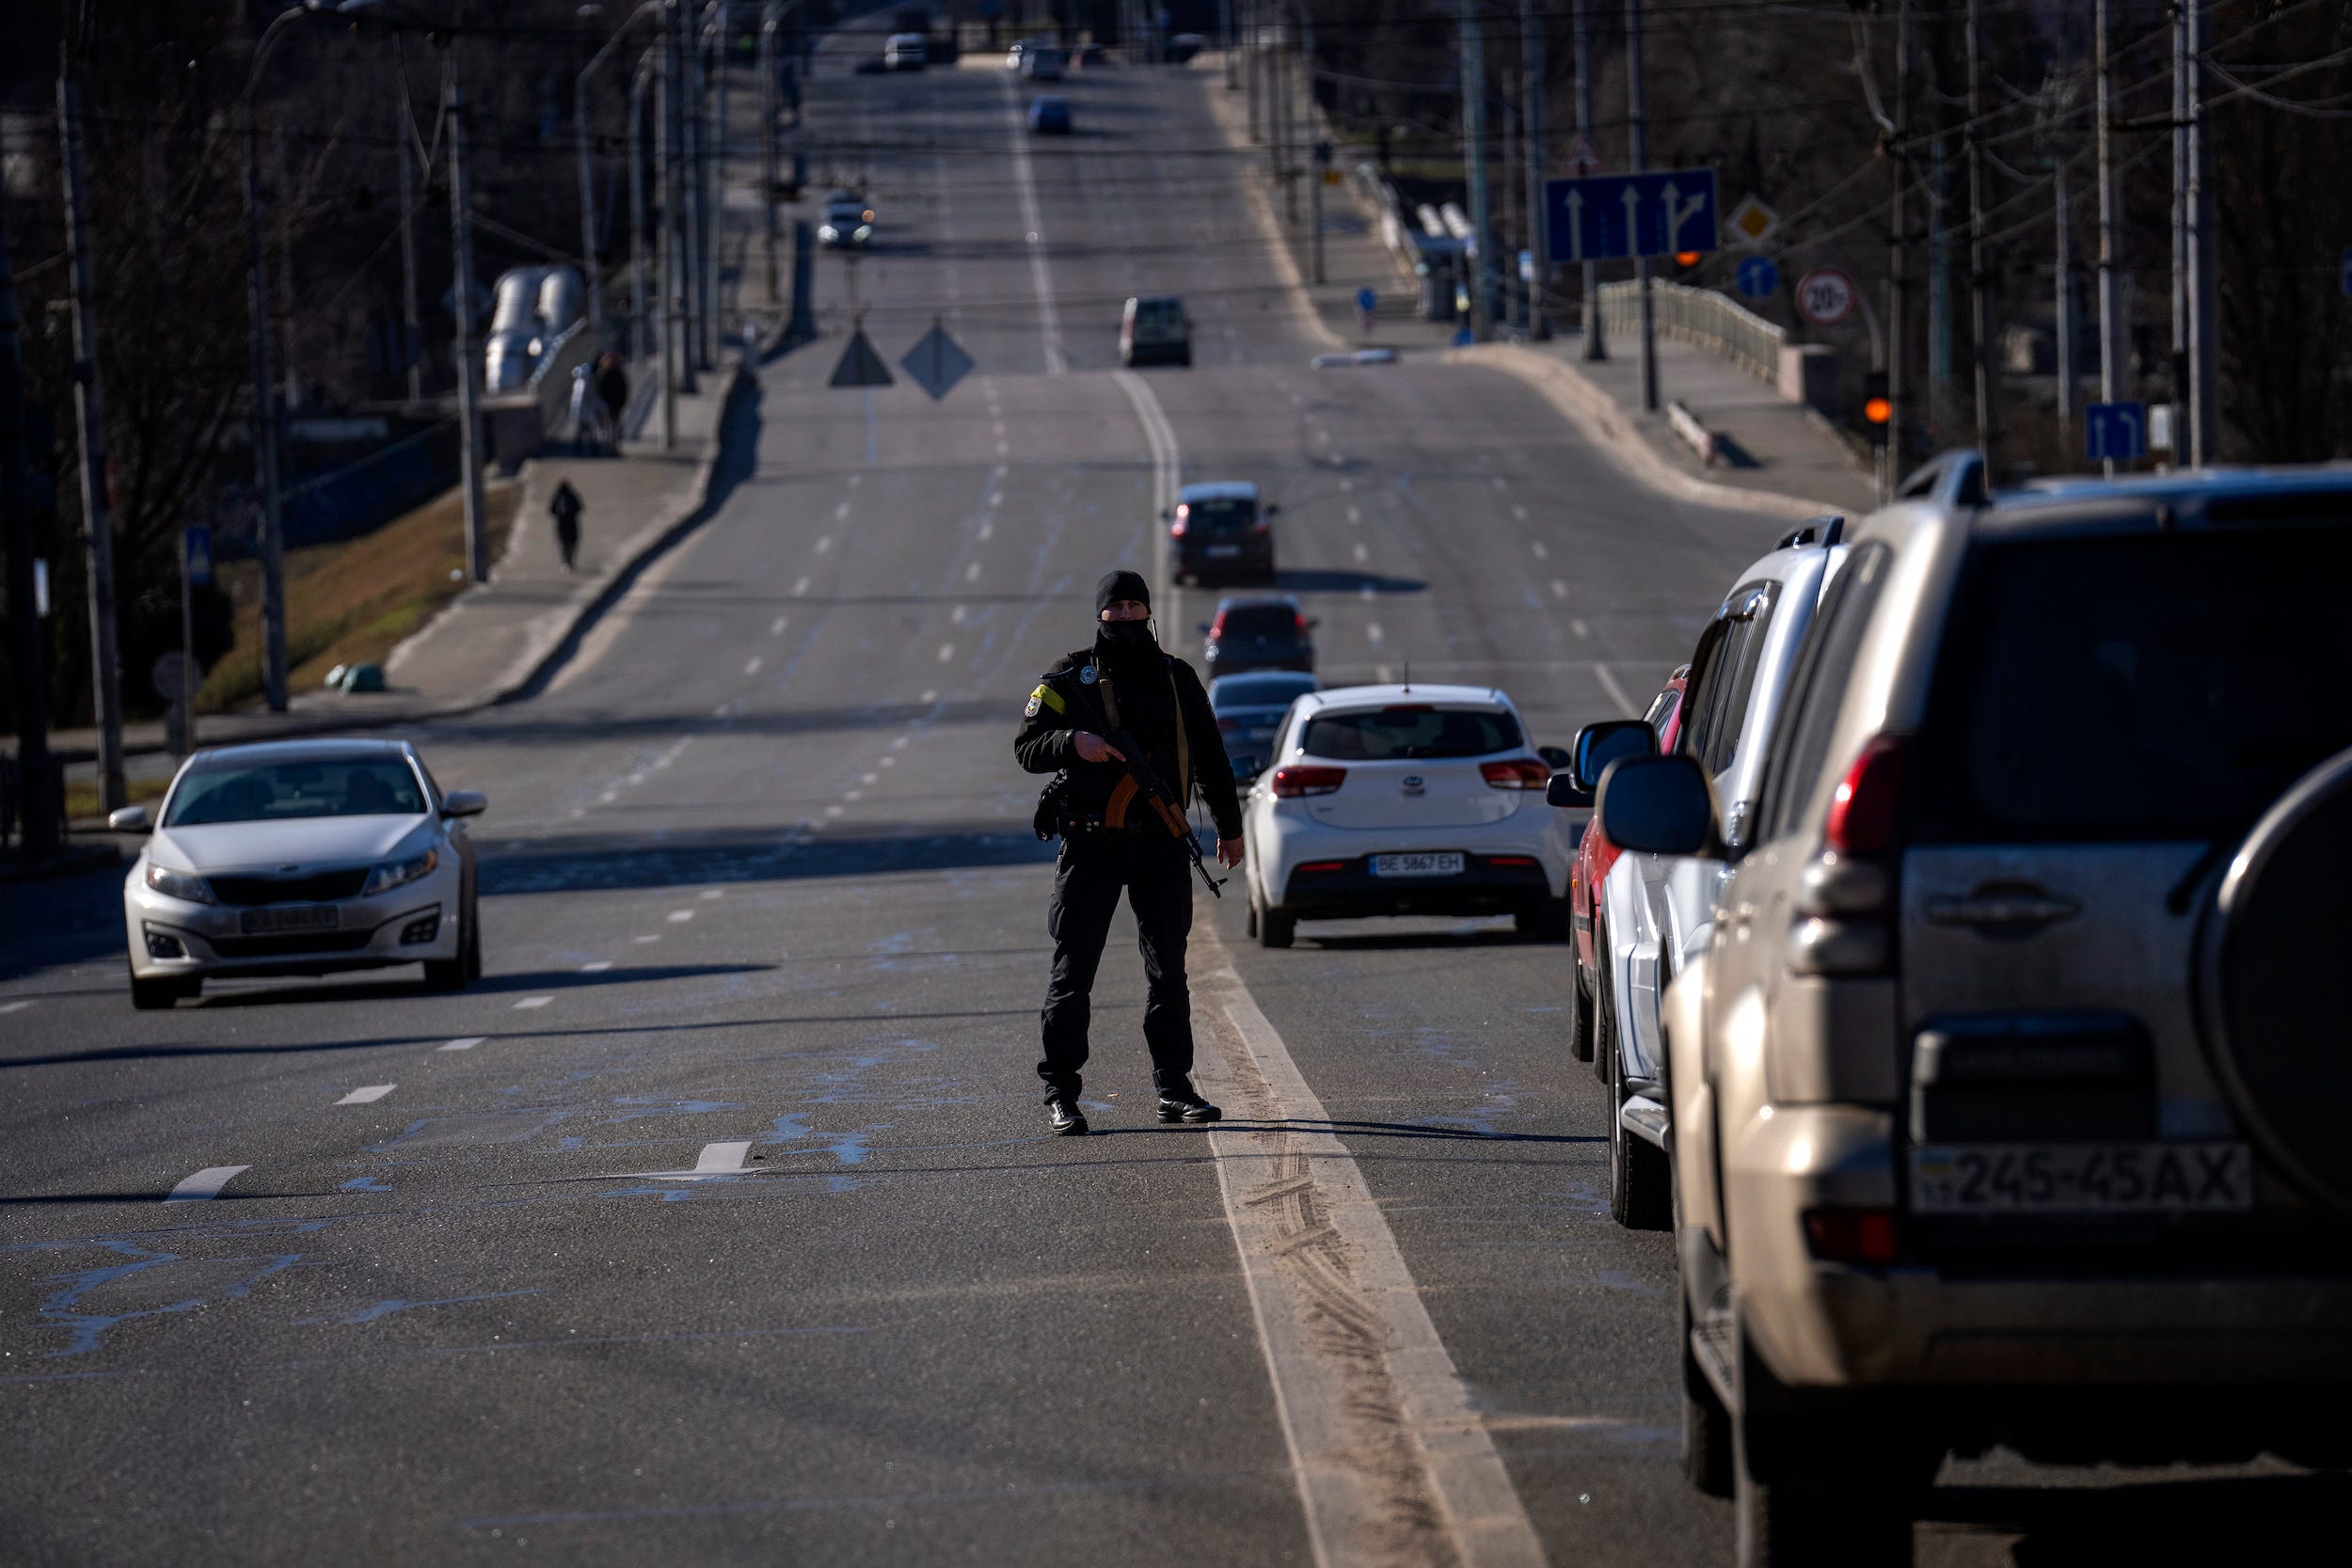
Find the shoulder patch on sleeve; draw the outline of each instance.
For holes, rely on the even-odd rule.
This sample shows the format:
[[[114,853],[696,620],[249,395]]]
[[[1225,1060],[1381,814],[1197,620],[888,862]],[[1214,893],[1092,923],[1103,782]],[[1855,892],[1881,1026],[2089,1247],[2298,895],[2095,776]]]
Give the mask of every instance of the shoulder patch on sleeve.
[[[1066,712],[1066,705],[1061,696],[1047,684],[1041,683],[1035,689],[1028,699],[1025,708],[1025,717],[1035,719],[1042,706],[1049,706],[1057,713]]]

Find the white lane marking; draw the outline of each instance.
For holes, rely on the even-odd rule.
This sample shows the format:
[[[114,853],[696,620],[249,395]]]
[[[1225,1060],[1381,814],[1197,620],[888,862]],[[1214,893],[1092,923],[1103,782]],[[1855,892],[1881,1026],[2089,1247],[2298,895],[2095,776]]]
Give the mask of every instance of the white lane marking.
[[[385,1098],[396,1088],[397,1085],[387,1084],[356,1088],[333,1103],[340,1105],[347,1105],[371,1103]]]
[[[599,974],[612,970],[612,960],[600,959],[589,961],[580,965],[580,974]]]
[[[249,1164],[238,1164],[204,1168],[182,1180],[163,1201],[167,1203],[208,1200],[216,1197],[227,1183],[240,1174],[251,1168]]]
[[[1329,1126],[1326,1110],[1232,965],[1214,927],[1205,927],[1205,985],[1196,984],[1196,1006],[1211,1044],[1201,1064],[1247,1120],[1279,1124],[1260,1132],[1222,1123],[1208,1132],[1227,1219],[1234,1235],[1318,1568],[1371,1561],[1451,1560],[1470,1568],[1539,1568],[1546,1557],[1520,1498],[1352,1153]]]
[[[1569,622],[1570,628],[1575,635],[1581,638],[1589,638],[1591,629],[1583,620],[1577,618],[1571,618]]]
[[[0,1005],[0,1015],[10,1014],[29,1007],[32,1004],[27,1000],[14,1000]]]
[[[981,574],[982,567],[980,562],[975,561],[968,563],[963,574],[964,579],[968,582],[977,581]]]
[[[650,944],[659,942],[662,938],[658,934],[636,935],[632,940],[635,944]]]
[[[1369,558],[1368,546],[1359,542],[1353,546],[1354,559],[1359,563],[1367,562]]]
[[[1639,716],[1642,710],[1615,678],[1606,664],[1596,664],[1593,668],[1597,680],[1612,699],[1617,703],[1624,714],[1629,717]]]
[[[952,660],[956,649],[951,641],[941,644],[937,652],[937,661],[944,664]]]
[[[819,537],[816,542],[814,547],[814,553],[822,556],[831,550],[834,541],[832,535],[828,534]]]
[[[1047,375],[1059,376],[1066,372],[1057,305],[1042,240],[1042,226],[1025,129],[1020,119],[1016,90],[1009,76],[1002,81],[1008,107],[1015,112],[1012,135],[1013,166],[1024,227],[1028,239],[1031,279],[1040,312],[1043,354]]]
[[[515,1003],[512,1010],[532,1010],[544,1007],[550,1004],[554,998],[550,995],[543,994],[521,998]]]
[[[797,597],[804,595],[810,587],[812,579],[805,575],[797,579],[792,590],[793,596]]]
[[[470,1050],[484,1043],[486,1037],[467,1037],[452,1040],[437,1048],[440,1052],[455,1052]]]
[[[1384,640],[1384,630],[1377,622],[1368,624],[1366,630],[1368,641],[1375,645],[1380,644]]]
[[[693,920],[697,911],[691,908],[670,911],[666,917],[668,922],[674,924],[684,924]]]
[[[770,629],[772,636],[782,636],[789,623],[789,615],[778,616],[772,623]]]
[[[755,675],[763,664],[763,659],[757,656],[753,656],[746,663],[742,673],[747,677]]]
[[[1537,560],[1548,559],[1549,553],[1548,546],[1541,541],[1531,541],[1531,549]]]

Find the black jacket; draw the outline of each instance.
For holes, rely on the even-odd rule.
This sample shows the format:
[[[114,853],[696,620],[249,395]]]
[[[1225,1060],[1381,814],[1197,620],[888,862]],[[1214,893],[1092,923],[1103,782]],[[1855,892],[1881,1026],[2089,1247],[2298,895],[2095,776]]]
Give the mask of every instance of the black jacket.
[[[1121,724],[1142,746],[1152,768],[1189,802],[1197,796],[1207,806],[1220,838],[1240,837],[1241,815],[1232,768],[1200,677],[1184,660],[1160,653],[1158,667],[1144,661],[1138,671],[1115,676],[1111,681]],[[1102,735],[1110,724],[1102,697],[1098,654],[1090,647],[1065,655],[1044,676],[1029,697],[1013,748],[1023,768],[1039,775],[1067,768],[1072,778],[1071,806],[1080,816],[1099,816],[1123,770],[1118,762],[1087,763],[1073,749],[1072,735],[1081,730]],[[1179,780],[1177,726],[1181,721],[1189,749],[1190,782]]]

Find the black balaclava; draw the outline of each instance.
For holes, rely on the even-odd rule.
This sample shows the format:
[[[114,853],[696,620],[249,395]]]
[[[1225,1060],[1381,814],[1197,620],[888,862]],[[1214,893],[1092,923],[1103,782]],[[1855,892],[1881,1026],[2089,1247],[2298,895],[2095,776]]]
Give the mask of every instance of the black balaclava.
[[[1136,600],[1151,607],[1150,586],[1139,574],[1123,568],[1106,573],[1097,585],[1094,603],[1097,619],[1096,645],[1104,658],[1122,664],[1157,648],[1151,621],[1101,622],[1101,612],[1116,600]]]

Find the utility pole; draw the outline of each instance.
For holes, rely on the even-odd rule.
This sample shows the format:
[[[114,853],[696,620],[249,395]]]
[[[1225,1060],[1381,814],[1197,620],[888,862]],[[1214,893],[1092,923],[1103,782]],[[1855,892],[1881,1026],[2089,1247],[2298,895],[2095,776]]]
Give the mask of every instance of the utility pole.
[[[2112,105],[2112,72],[2109,0],[2094,0],[2094,40],[2097,172],[2100,376],[2101,402],[2111,404],[2119,400],[2118,348],[2119,304],[2114,266],[2117,226],[2117,205],[2111,145]],[[2105,476],[2113,478],[2116,465],[2111,457],[2103,461]]]
[[[93,705],[98,730],[98,758],[104,808],[110,812],[126,804],[121,727],[120,676],[118,655],[112,530],[93,267],[89,241],[86,164],[77,78],[68,72],[60,76],[57,91],[73,321],[75,408],[81,450],[80,479],[91,626]]]
[[[1901,474],[1903,432],[1910,398],[1907,370],[1909,340],[1909,234],[1907,230],[1906,193],[1909,170],[1910,0],[1898,0],[1895,37],[1893,130],[1890,137],[1889,253],[1889,288],[1886,370],[1889,415],[1880,477],[1879,500],[1889,501]]]
[[[403,285],[404,323],[403,349],[409,358],[406,371],[409,399],[414,404],[422,398],[421,315],[419,304],[419,290],[413,220],[414,197],[410,160],[406,87],[404,81],[395,127]]]
[[[1989,189],[1982,142],[1984,106],[1980,0],[1969,0],[1965,11],[1968,115],[1966,146],[1970,204],[1970,237],[1969,255],[1977,422],[1979,449],[1989,480],[1999,473],[2002,438],[1994,383],[1994,309],[1991,261],[1985,247]]]
[[[2203,100],[2201,59],[2209,43],[2209,15],[2199,0],[2181,0],[2186,13],[2185,55],[2188,167],[2185,207],[2187,223],[2187,308],[2189,337],[2189,429],[2194,465],[2206,467],[2218,460],[2217,257],[2215,204],[2210,177],[2210,125]]]
[[[1551,274],[1544,199],[1544,170],[1546,160],[1545,56],[1541,24],[1533,0],[1520,0],[1520,22],[1523,76],[1522,98],[1522,142],[1524,168],[1524,202],[1534,277],[1528,286],[1528,325],[1532,338],[1544,341],[1551,337],[1547,297]]]
[[[460,83],[453,64],[449,96],[450,181],[456,332],[455,352],[460,431],[463,508],[469,580],[478,583],[487,580],[487,546],[483,526],[485,500],[481,463],[476,448],[478,436],[478,373],[474,339],[473,293],[475,282],[469,206],[468,145]]]
[[[1486,166],[1486,87],[1482,26],[1477,11],[1478,0],[1459,0],[1462,122],[1471,231],[1470,328],[1474,341],[1485,342],[1492,336],[1493,306],[1490,291],[1492,246]]]
[[[289,665],[286,650],[281,500],[278,455],[278,404],[274,374],[266,239],[263,233],[258,119],[249,108],[245,213],[247,232],[251,372],[253,380],[252,440],[261,515],[259,518],[265,700],[272,712],[286,712]]]
[[[1592,77],[1590,68],[1590,38],[1585,0],[1573,0],[1574,60],[1577,134],[1580,147],[1589,147],[1594,115]],[[1588,259],[1581,261],[1581,295],[1582,357],[1588,361],[1605,361],[1608,357],[1604,327],[1598,294],[1598,270],[1597,261]],[[1588,172],[1581,166],[1575,172]]]
[[[59,805],[50,790],[45,651],[39,614],[24,401],[24,379],[17,300],[8,242],[6,200],[0,198],[0,524],[4,524],[7,559],[7,603],[10,625],[10,660],[15,678],[20,845],[32,855],[55,848],[59,842]]]
[[[1646,170],[1646,146],[1642,19],[1642,0],[1627,0],[1629,144],[1630,172],[1641,173]],[[1654,413],[1661,407],[1650,261],[1646,257],[1636,256],[1635,264],[1639,315],[1641,384],[1644,410]]]

